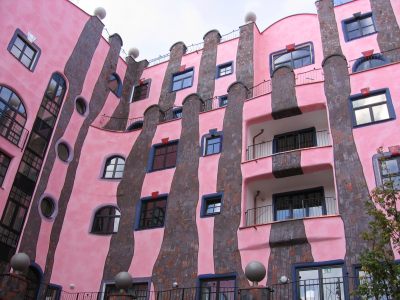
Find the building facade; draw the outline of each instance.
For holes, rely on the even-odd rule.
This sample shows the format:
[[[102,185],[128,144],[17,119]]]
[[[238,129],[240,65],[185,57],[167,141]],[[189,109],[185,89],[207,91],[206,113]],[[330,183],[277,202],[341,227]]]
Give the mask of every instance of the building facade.
[[[275,285],[284,276],[296,285],[280,298],[309,299],[349,299],[359,273],[359,256],[367,245],[360,236],[370,222],[364,207],[370,191],[390,177],[400,179],[399,145],[400,85],[396,82],[400,75],[400,0],[317,0],[317,14],[300,14],[287,17],[260,31],[255,22],[246,23],[234,34],[223,36],[215,29],[207,32],[201,45],[193,49],[178,41],[163,60],[137,61],[132,57],[120,58],[122,39],[116,34],[102,38],[104,26],[98,17],[88,15],[68,1],[4,1],[0,4],[3,32],[0,36],[0,256],[2,273],[9,271],[9,259],[18,251],[28,254],[32,262],[28,276],[34,281],[47,284],[56,298],[60,289],[70,292],[113,290],[114,275],[127,270],[133,277],[133,290],[166,291],[177,285],[181,288],[199,287],[200,299],[231,299],[232,288],[251,287],[243,272],[247,264],[255,259],[266,267],[267,274],[261,285]],[[225,294],[227,298],[211,298]]]

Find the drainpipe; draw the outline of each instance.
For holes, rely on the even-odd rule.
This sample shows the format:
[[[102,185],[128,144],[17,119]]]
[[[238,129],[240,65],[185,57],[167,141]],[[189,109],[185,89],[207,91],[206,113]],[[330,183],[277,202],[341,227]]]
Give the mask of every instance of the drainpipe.
[[[253,160],[255,157],[255,141],[257,137],[264,133],[264,129],[261,129],[261,130],[258,134],[253,137]]]
[[[257,219],[256,221],[257,203],[257,199],[259,196],[261,192],[258,190],[256,193],[256,194],[254,198],[253,211],[254,209],[253,220],[253,225],[254,225],[258,224],[256,223]]]

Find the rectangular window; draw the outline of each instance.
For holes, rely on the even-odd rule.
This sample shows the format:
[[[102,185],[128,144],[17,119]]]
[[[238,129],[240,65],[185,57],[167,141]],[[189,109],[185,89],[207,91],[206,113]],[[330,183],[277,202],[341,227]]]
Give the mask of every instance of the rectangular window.
[[[131,287],[129,287],[127,291],[126,291],[129,296],[132,296],[132,299],[143,300],[147,300],[149,295],[148,288],[148,283],[132,283]],[[115,284],[111,283],[105,285],[104,296],[103,300],[108,299],[112,295],[119,294],[120,290],[120,289],[117,288]]]
[[[286,133],[274,136],[273,145],[273,153],[277,153],[299,149],[311,147],[315,147],[317,144],[316,133],[315,128],[310,128],[292,132]]]
[[[282,66],[288,66],[294,69],[300,68],[314,63],[313,52],[313,45],[310,43],[308,44],[296,46],[294,50],[290,51],[285,49],[286,50],[279,51],[271,54],[271,72],[278,68]]]
[[[200,300],[223,299],[231,300],[235,299],[235,277],[218,277],[214,278],[200,279]]]
[[[178,146],[178,142],[173,142],[171,143],[154,146],[154,153],[152,161],[152,166],[151,170],[153,171],[165,169],[175,167],[176,163]]]
[[[228,95],[222,95],[224,96],[220,96],[219,99],[219,107],[223,107],[227,106],[228,102]]]
[[[353,125],[354,127],[362,125],[371,124],[395,118],[393,106],[391,101],[390,94],[388,90],[381,90],[370,93],[368,96],[359,95],[350,97],[351,106],[353,113]]]
[[[11,158],[7,155],[4,153],[0,151],[0,186],[2,186],[8,169],[9,165],[11,161]]]
[[[333,266],[327,266],[303,268],[297,268],[297,294],[296,299],[318,299],[322,300],[341,299],[346,299],[345,294],[343,275],[343,266],[331,265]]]
[[[357,13],[359,14],[354,14],[354,17],[343,21],[343,28],[345,35],[346,41],[349,41],[363,37],[377,32],[376,29],[372,13],[363,14]]]
[[[380,161],[380,171],[382,180],[382,184],[387,183],[385,182],[393,181],[393,188],[397,190],[400,190],[400,157],[388,157],[390,158],[382,159]]]
[[[193,79],[194,71],[193,69],[189,69],[187,70],[173,75],[172,84],[172,91],[178,91],[187,88],[191,87],[193,83]]]
[[[208,195],[203,196],[202,202],[201,217],[211,216],[216,215],[221,213],[222,203],[222,195],[223,194],[219,193],[218,194],[214,194]]]
[[[217,154],[221,152],[222,141],[222,137],[220,136],[212,136],[208,138],[206,138],[205,153],[204,155],[206,156],[208,155]]]
[[[61,286],[51,285],[52,284],[48,285],[46,289],[45,300],[59,300],[61,295]]]
[[[27,68],[32,71],[36,64],[40,53],[40,49],[32,43],[28,41],[25,34],[21,31],[17,29],[15,33],[8,46],[8,51]]]
[[[145,81],[147,82],[144,82],[139,85],[135,86],[132,99],[132,102],[143,100],[147,98],[149,93],[150,87],[150,81]]]
[[[233,63],[231,62],[223,64],[217,66],[217,78],[229,75],[233,73]]]
[[[311,189],[308,190],[297,191],[286,193],[277,194],[273,195],[274,203],[274,220],[277,221],[287,220],[326,215],[326,208],[325,204],[324,191],[322,187]]]
[[[141,204],[139,224],[138,229],[146,229],[163,227],[165,219],[166,211],[167,200],[166,196],[161,198],[146,200],[142,200]]]

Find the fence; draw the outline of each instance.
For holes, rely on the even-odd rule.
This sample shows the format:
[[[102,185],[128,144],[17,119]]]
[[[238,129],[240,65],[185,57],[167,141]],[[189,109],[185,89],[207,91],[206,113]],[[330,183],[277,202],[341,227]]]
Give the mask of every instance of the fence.
[[[316,217],[326,215],[332,215],[337,214],[337,207],[335,198],[331,197],[325,197],[324,200],[318,199],[314,202],[319,204],[322,203],[322,206],[318,208],[318,206],[314,206],[312,210],[312,215],[310,215],[311,208],[306,205],[302,202],[303,206],[296,209],[296,215],[304,217]],[[264,224],[268,224],[277,221],[275,214],[275,209],[273,205],[266,205],[268,206],[257,207],[246,211],[245,216],[246,222],[246,226],[251,226]]]
[[[323,131],[317,131],[315,134],[315,142],[310,144],[306,143],[306,139],[299,137],[297,140],[296,144],[292,144],[283,151],[288,151],[307,148],[312,147],[322,147],[326,146],[331,145],[330,136],[329,131],[325,130]],[[274,139],[269,141],[263,142],[256,144],[248,146],[246,152],[246,159],[251,160],[270,156],[279,152],[274,152]]]

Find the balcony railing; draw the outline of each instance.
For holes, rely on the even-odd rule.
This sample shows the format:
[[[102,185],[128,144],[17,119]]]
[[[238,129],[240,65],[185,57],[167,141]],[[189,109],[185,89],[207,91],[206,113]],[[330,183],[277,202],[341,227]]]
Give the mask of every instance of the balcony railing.
[[[136,129],[140,129],[138,125],[138,128],[133,128],[132,126],[140,122],[143,123],[144,118],[142,117],[130,118],[124,118],[114,117],[106,115],[100,115],[98,119],[93,123],[93,127],[99,128],[102,129],[106,129],[110,131],[123,132],[128,131],[132,131]]]
[[[251,209],[247,210],[245,214],[246,222],[246,226],[251,226],[272,223],[276,221],[282,221],[276,219],[275,213],[275,209],[273,205],[268,205],[266,206],[258,207]],[[307,207],[304,205],[300,208],[296,208],[296,216],[311,217],[317,217],[325,215],[333,215],[337,214],[337,207],[335,198],[331,197],[326,197],[321,201],[319,200],[315,202],[323,203],[323,207]]]
[[[26,129],[14,119],[9,117],[5,114],[0,114],[0,135],[7,139],[9,141],[13,144],[17,146],[18,148],[23,149],[25,145],[27,138],[30,132]]]
[[[246,152],[246,160],[251,160],[270,156],[279,152],[274,152],[273,141],[274,140],[270,140],[270,141],[258,143],[258,144],[248,146]],[[313,145],[305,143],[300,139],[297,140],[297,144],[290,147],[281,152],[290,151],[299,149],[303,149],[313,147],[322,147],[331,145],[330,136],[329,131],[326,130],[322,131],[316,131],[316,143]]]

